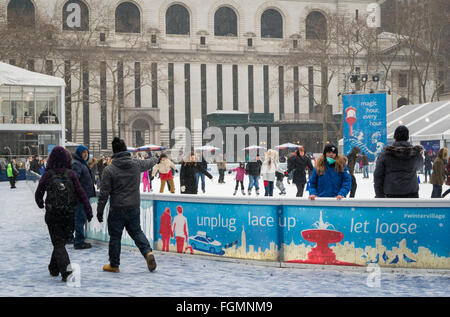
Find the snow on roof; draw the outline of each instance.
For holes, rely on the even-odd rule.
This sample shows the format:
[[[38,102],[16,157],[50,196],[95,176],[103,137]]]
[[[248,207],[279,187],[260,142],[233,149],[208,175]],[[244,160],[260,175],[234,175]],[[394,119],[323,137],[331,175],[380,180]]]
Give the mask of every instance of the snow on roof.
[[[208,113],[211,114],[247,114],[249,113],[233,110],[217,110],[214,112]]]
[[[394,131],[398,126],[403,125],[408,127],[411,139],[417,140],[433,138],[436,139],[448,138],[448,131],[450,131],[450,101],[440,101],[438,102],[432,102],[416,105],[407,105],[395,110],[388,115],[388,138],[393,138]]]
[[[34,72],[25,69],[1,62],[0,63],[0,85],[28,86],[65,86],[65,81],[61,78]]]

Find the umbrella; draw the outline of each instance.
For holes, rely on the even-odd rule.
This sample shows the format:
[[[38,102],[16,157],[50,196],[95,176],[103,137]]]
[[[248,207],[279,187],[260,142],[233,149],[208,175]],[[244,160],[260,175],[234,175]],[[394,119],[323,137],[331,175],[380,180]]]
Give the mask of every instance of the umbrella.
[[[284,143],[286,144],[282,144],[275,147],[278,149],[299,149],[297,148],[302,147],[301,145],[290,143]]]
[[[207,145],[203,146],[194,148],[195,150],[208,151],[213,151],[220,150],[220,148],[209,145]]]
[[[167,148],[165,147],[152,144],[148,144],[137,148],[137,151],[159,151],[164,150]]]
[[[137,152],[137,149],[132,147],[127,147],[127,151],[130,152]]]
[[[261,149],[266,150],[266,148],[261,146],[254,145],[247,147],[241,150],[257,150]]]

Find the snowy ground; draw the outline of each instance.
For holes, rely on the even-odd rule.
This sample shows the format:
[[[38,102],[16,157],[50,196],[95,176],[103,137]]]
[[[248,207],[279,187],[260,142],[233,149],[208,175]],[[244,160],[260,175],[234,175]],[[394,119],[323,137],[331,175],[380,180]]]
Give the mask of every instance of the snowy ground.
[[[25,182],[21,181],[17,185],[17,189],[11,190],[6,182],[0,183],[0,198],[2,202],[0,209],[0,258],[0,296],[133,296],[202,297],[206,296],[229,297],[273,297],[298,296],[448,296],[450,289],[450,276],[447,271],[440,273],[426,273],[420,270],[404,272],[381,271],[380,286],[370,287],[367,282],[371,275],[365,269],[355,270],[347,270],[334,267],[281,268],[256,262],[220,261],[206,257],[172,254],[155,252],[158,265],[156,272],[150,274],[139,252],[123,248],[121,258],[121,273],[115,274],[102,272],[102,266],[107,263],[108,255],[107,244],[94,244],[91,250],[74,250],[72,245],[67,247],[72,262],[80,266],[81,274],[80,287],[72,287],[49,275],[47,268],[52,248],[44,220],[44,212],[36,207],[33,194]],[[218,185],[216,176],[214,185],[207,183],[208,194],[231,193],[233,189],[232,175],[226,175],[226,185]],[[357,197],[373,197],[371,180],[361,180]],[[421,188],[421,197],[429,197],[431,185],[423,184]],[[295,196],[294,186],[288,186],[288,196]]]

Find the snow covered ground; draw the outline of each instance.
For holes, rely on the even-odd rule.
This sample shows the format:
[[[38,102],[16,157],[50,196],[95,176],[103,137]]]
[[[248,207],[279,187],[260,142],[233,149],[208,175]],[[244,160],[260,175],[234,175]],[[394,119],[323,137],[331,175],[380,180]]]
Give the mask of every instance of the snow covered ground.
[[[21,181],[17,185],[17,189],[11,190],[6,182],[0,183],[0,199],[2,203],[0,210],[0,258],[0,296],[137,296],[200,297],[208,296],[227,297],[273,297],[298,296],[448,296],[450,289],[450,276],[448,271],[429,273],[419,270],[391,272],[381,270],[380,285],[374,285],[373,274],[363,269],[347,269],[332,267],[281,268],[275,264],[264,264],[257,262],[224,261],[200,256],[181,255],[155,252],[158,267],[155,273],[149,273],[143,258],[136,250],[122,248],[121,273],[115,274],[102,272],[102,267],[108,261],[108,249],[106,244],[94,244],[91,250],[74,250],[72,245],[67,247],[72,262],[80,265],[80,287],[72,287],[49,275],[47,267],[52,249],[44,219],[44,211],[37,208],[34,202],[34,195],[25,182]],[[233,176],[226,174],[226,185],[218,185],[216,176],[213,183],[207,180],[207,194],[224,194],[231,195],[234,188]],[[372,181],[360,179],[357,197],[373,197]],[[428,197],[431,192],[431,185],[422,184],[420,197]],[[295,187],[287,185],[288,196],[295,197]],[[153,185],[159,184],[159,179]]]

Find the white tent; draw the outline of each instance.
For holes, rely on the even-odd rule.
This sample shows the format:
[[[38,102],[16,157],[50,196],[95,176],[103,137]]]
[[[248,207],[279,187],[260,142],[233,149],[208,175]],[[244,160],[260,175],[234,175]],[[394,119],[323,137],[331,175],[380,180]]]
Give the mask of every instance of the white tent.
[[[29,71],[6,63],[0,62],[0,85],[27,86],[65,86],[65,81],[61,78],[56,77],[38,73]]]

